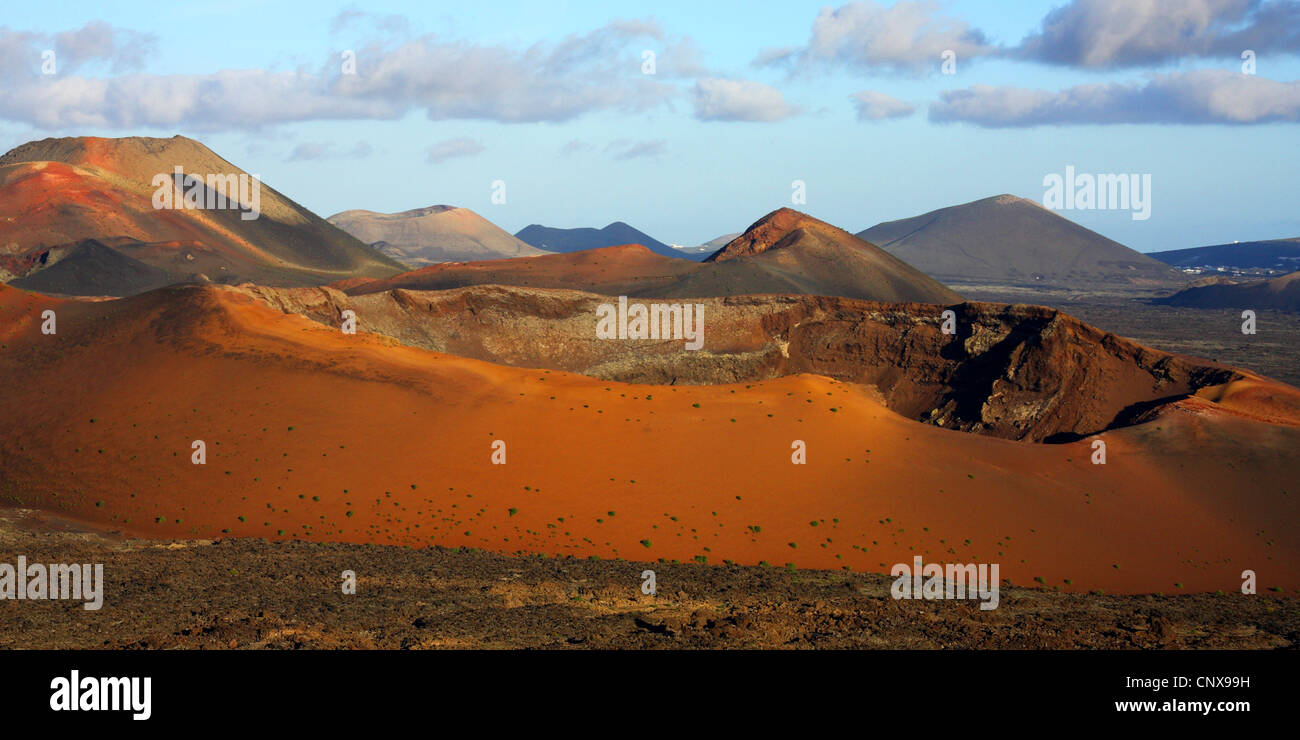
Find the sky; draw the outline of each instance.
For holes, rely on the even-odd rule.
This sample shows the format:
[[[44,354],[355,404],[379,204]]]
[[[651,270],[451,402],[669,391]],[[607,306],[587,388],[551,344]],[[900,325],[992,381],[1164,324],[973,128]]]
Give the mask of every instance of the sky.
[[[1051,174],[1150,175],[1150,218],[1134,219],[1135,208],[1061,210],[1062,215],[1143,252],[1300,234],[1300,0],[1024,0],[929,2],[657,2],[329,3],[319,2],[68,2],[8,3],[0,20],[0,149],[52,136],[190,136],[323,217],[349,208],[393,212],[439,204],[466,206],[513,233],[530,224],[600,227],[621,219],[663,242],[691,245],[743,229],[776,207],[793,207],[850,231],[1005,192],[1044,202]]]

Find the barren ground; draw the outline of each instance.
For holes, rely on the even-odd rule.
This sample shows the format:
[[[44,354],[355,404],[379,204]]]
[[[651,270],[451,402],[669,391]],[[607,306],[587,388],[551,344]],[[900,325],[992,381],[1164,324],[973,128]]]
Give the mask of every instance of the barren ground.
[[[0,562],[13,562],[20,553],[31,562],[103,562],[107,584],[104,607],[95,613],[72,601],[0,601],[0,648],[311,649],[356,648],[648,648],[989,649],[1088,648],[1151,649],[1183,648],[1294,649],[1300,642],[1300,612],[1294,595],[1113,596],[1003,587],[999,609],[980,612],[976,602],[892,600],[887,576],[775,568],[503,556],[470,550],[268,541],[257,539],[141,540],[94,532],[31,510],[0,509]],[[647,597],[639,591],[641,571],[655,570],[659,594]],[[355,570],[359,585],[356,595],[343,595],[339,586],[343,570]]]

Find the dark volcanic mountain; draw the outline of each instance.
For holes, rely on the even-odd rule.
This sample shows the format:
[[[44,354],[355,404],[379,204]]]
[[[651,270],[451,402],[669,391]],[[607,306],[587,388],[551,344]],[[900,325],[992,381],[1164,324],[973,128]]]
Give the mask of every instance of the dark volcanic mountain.
[[[1190,287],[1164,298],[1157,299],[1153,302],[1165,305],[1199,308],[1222,308],[1300,312],[1300,272],[1295,272],[1271,279],[1239,283],[1223,282]]]
[[[541,255],[547,253],[520,240],[469,209],[443,205],[390,214],[361,210],[349,210],[330,216],[328,221],[387,255],[413,268],[442,262],[482,260]]]
[[[401,267],[263,183],[255,191],[246,173],[198,142],[179,136],[168,139],[136,137],[113,139],[87,137],[40,140],[22,145],[0,157],[0,278],[32,277],[30,284],[42,284],[32,273],[62,265],[58,275],[43,279],[71,294],[126,294],[153,281],[150,272],[107,255],[105,248],[167,275],[169,281],[179,281],[199,272],[225,284],[249,281],[278,285],[317,285],[351,277],[382,277],[399,272]],[[191,177],[207,181],[208,176],[247,183],[243,192],[227,184],[232,203],[224,208],[155,208],[156,177],[173,181],[176,166],[182,167],[188,191]],[[115,262],[129,282],[115,287],[108,278],[83,267],[99,260],[111,271]],[[67,264],[44,253],[54,247],[80,244],[75,261]],[[256,201],[257,218],[245,218]],[[96,239],[98,246],[83,244]]]
[[[36,265],[25,276],[9,281],[12,285],[27,290],[50,294],[122,296],[133,295],[177,282],[177,275],[132,258],[94,239],[87,239],[73,244],[56,246],[34,254]]]
[[[1070,221],[1029,200],[1009,195],[1000,195],[899,220],[882,223],[858,233],[860,237],[877,245],[930,275],[948,283],[1043,286],[1061,288],[1146,288],[1179,287],[1186,282],[1182,274],[1169,266]]]
[[[1278,269],[1290,272],[1300,268],[1300,237],[1294,238],[1234,243],[1148,253],[1152,258],[1178,268],[1199,267],[1222,267],[1230,269]]]
[[[959,295],[891,255],[839,229],[796,211],[782,208],[767,215],[703,263],[662,257],[637,244],[530,258],[432,266],[388,279],[349,283],[344,286],[353,296],[395,289],[430,290],[490,284],[577,289],[601,294],[653,297],[701,297],[769,293],[839,296],[871,300],[953,304],[962,300]]]
[[[683,295],[724,295],[734,293],[792,293],[841,296],[877,300],[946,303],[960,301],[960,296],[903,260],[841,229],[789,208],[780,208],[754,223],[741,235],[707,258],[704,263],[718,267],[715,271],[702,271],[687,278],[680,287]]]
[[[565,253],[626,244],[639,244],[664,257],[685,258],[681,251],[659,241],[623,222],[614,222],[600,229],[590,228],[580,228],[564,229],[532,224],[519,231],[515,236],[519,239],[542,250]]]

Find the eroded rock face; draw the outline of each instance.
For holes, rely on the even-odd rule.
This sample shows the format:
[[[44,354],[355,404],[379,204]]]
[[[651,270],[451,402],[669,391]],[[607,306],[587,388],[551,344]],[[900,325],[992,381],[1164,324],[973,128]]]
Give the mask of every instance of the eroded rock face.
[[[686,350],[684,340],[600,340],[595,333],[597,306],[616,299],[576,291],[480,286],[441,291],[392,291],[353,297],[331,288],[279,289],[243,285],[239,289],[282,310],[337,327],[343,309],[357,312],[358,330],[384,334],[408,345],[514,366],[555,369],[626,382],[654,384],[738,384],[798,373],[812,373],[874,387],[890,408],[906,416],[951,429],[1029,441],[1066,441],[1129,423],[1150,408],[1243,376],[1231,368],[1150,349],[1094,328],[1056,310],[1037,306],[970,303],[955,306],[957,334],[942,333],[942,305],[910,303],[882,303],[830,297],[767,295],[691,300],[704,308],[704,345],[699,351]]]
[[[844,239],[852,239],[852,235],[790,208],[782,208],[768,214],[705,260],[711,262],[718,262],[741,257],[757,255],[781,246],[797,238],[793,232],[799,229],[823,230],[829,233],[835,233]]]

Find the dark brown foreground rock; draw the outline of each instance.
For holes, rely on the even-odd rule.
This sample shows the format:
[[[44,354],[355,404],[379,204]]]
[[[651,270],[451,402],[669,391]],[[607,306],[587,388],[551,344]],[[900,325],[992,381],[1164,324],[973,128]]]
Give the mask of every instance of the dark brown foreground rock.
[[[212,541],[129,540],[85,530],[28,510],[0,509],[0,562],[13,563],[21,553],[31,562],[103,563],[107,585],[103,609],[90,612],[74,601],[0,601],[0,648],[11,649],[259,649],[422,648],[705,649],[731,648],[896,649],[1295,649],[1300,642],[1300,605],[1293,595],[1118,596],[1073,594],[1004,586],[997,610],[981,611],[975,601],[897,601],[891,598],[889,577],[773,568],[504,556],[475,551],[229,539]],[[657,596],[643,595],[641,575],[646,568],[656,571]],[[341,573],[354,570],[358,585],[355,596],[341,593]]]

